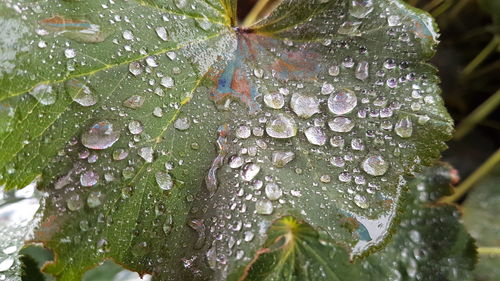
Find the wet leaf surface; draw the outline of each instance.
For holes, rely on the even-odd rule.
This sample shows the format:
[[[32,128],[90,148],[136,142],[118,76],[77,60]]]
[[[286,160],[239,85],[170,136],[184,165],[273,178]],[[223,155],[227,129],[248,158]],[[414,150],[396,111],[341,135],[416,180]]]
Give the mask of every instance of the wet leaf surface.
[[[236,13],[235,1],[195,0],[96,2],[92,1],[7,1],[1,4],[1,29],[14,33],[0,47],[9,51],[0,60],[0,116],[1,180],[8,188],[22,187],[37,177],[47,194],[43,220],[35,237],[57,253],[58,259],[45,269],[62,280],[76,280],[89,268],[108,258],[136,271],[152,273],[160,280],[222,279],[250,262],[265,240],[268,227],[279,218],[289,216],[323,230],[326,237],[347,249],[346,257],[361,256],[384,243],[398,212],[409,176],[436,159],[450,135],[452,123],[442,104],[434,68],[424,62],[432,55],[437,36],[430,17],[397,1],[284,1],[268,17],[244,30],[230,27]]]
[[[455,206],[435,204],[441,196],[448,195],[450,190],[451,168],[443,166],[437,166],[428,169],[409,184],[410,193],[406,199],[407,207],[403,213],[397,229],[389,243],[381,250],[353,263],[349,263],[347,250],[321,233],[317,231],[307,224],[288,217],[276,221],[269,229],[267,240],[250,264],[239,272],[235,272],[232,280],[393,280],[472,280],[472,271],[476,258],[474,242],[459,221],[459,214]]]

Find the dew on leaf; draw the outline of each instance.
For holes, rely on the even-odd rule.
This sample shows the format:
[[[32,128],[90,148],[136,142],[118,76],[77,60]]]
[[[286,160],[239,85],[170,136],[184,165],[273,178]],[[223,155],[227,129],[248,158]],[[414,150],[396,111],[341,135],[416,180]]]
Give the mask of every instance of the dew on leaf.
[[[161,40],[166,41],[167,41],[168,37],[167,31],[165,27],[156,27],[155,30],[156,33]]]
[[[180,117],[182,118],[177,118],[174,123],[174,128],[175,128],[181,131],[185,131],[185,130],[189,129],[189,128],[191,124],[190,119],[187,117]]]
[[[278,200],[282,195],[282,191],[278,184],[274,183],[267,183],[265,189],[265,193],[268,199],[274,201],[274,200]]]
[[[173,216],[171,214],[167,214],[166,219],[162,227],[162,229],[166,235],[169,235],[173,228]]]
[[[304,132],[305,135],[309,143],[316,145],[321,146],[325,144],[327,140],[327,137],[325,133],[321,128],[317,127],[308,127]]]
[[[412,136],[413,129],[412,122],[409,117],[404,117],[397,122],[394,127],[394,131],[395,131],[397,135],[403,138],[408,138]]]
[[[83,82],[77,79],[71,79],[65,82],[65,87],[68,94],[69,94],[73,101],[77,102],[79,105],[87,107],[97,104],[97,98],[93,94],[89,86],[88,86]]]
[[[229,158],[229,164],[230,168],[236,169],[241,167],[244,163],[244,159],[240,156],[235,155]]]
[[[372,12],[374,8],[373,5],[373,0],[350,0],[350,5],[349,14],[357,18],[365,18],[368,14]]]
[[[143,132],[144,128],[142,124],[138,121],[134,120],[132,121],[130,121],[128,125],[128,128],[131,134],[135,135],[140,134]]]
[[[136,76],[140,75],[143,71],[142,65],[138,62],[131,62],[129,65],[129,72],[135,76]]]
[[[152,163],[153,161],[153,150],[152,148],[148,146],[149,147],[144,147],[140,148],[138,153],[140,157],[144,159],[147,163]]]
[[[124,101],[123,104],[124,106],[132,109],[136,109],[141,107],[144,103],[144,97],[137,95],[133,95]]]
[[[290,151],[277,151],[272,153],[272,162],[274,166],[281,168],[285,166],[295,158],[295,153]]]
[[[247,163],[243,168],[241,174],[241,178],[245,181],[250,181],[254,179],[260,171],[261,167],[253,163]]]
[[[99,178],[99,174],[96,172],[92,170],[90,170],[83,172],[80,176],[80,184],[85,187],[88,187],[93,186],[98,183]]]
[[[354,128],[355,124],[350,118],[339,116],[328,122],[328,125],[331,130],[335,132],[348,132],[352,130]]]
[[[319,107],[319,101],[317,97],[303,94],[299,93],[293,93],[291,100],[291,107],[294,112],[300,117],[305,118],[309,118],[313,115],[320,112]]]
[[[297,126],[294,119],[288,115],[284,114],[277,114],[268,121],[266,125],[266,133],[271,137],[281,139],[289,138],[294,137],[297,133]]]
[[[240,126],[236,129],[235,134],[237,138],[244,139],[249,138],[251,135],[251,129],[247,126],[244,125]]]
[[[284,96],[280,93],[278,92],[274,92],[276,93],[268,93],[264,95],[263,100],[267,107],[275,109],[280,109],[284,106],[285,102]]]
[[[73,194],[67,199],[66,204],[69,210],[71,211],[75,211],[79,210],[83,207],[83,203],[78,194]]]
[[[66,58],[71,59],[69,58],[74,58],[76,55],[76,51],[74,49],[68,48],[64,50],[64,54]]]
[[[83,133],[81,138],[82,144],[86,147],[91,149],[98,150],[106,149],[112,146],[120,137],[120,131],[116,129],[112,123],[106,120],[104,120],[93,124],[88,130]]]
[[[122,35],[125,40],[133,40],[134,38],[133,32],[130,30],[125,30]]]
[[[373,176],[381,176],[385,174],[387,172],[389,165],[382,157],[383,156],[375,155],[367,158],[363,161],[362,166],[363,170],[367,173]]]
[[[345,88],[344,90],[339,91],[331,94],[328,100],[328,107],[330,111],[334,114],[339,115],[343,115],[348,113],[352,111],[356,107],[357,103],[357,98],[354,92]]]
[[[361,195],[357,194],[354,197],[354,203],[359,207],[363,209],[367,209],[369,206],[369,204],[365,197]]]
[[[56,100],[56,96],[53,89],[51,85],[44,84],[40,84],[36,86],[28,93],[32,96],[41,104],[44,105],[49,105],[54,104]]]
[[[268,215],[272,214],[274,208],[273,207],[272,202],[266,199],[262,200],[258,200],[255,204],[255,209],[258,214],[264,215]]]
[[[174,86],[174,79],[172,77],[166,76],[161,79],[160,84],[166,88],[173,88]]]
[[[195,248],[193,249],[198,249],[202,248],[205,242],[205,236],[206,238],[205,230],[206,228],[203,219],[193,219],[188,222],[188,224],[192,229],[196,231],[197,235],[197,239],[193,246]]]
[[[0,272],[4,272],[10,269],[14,263],[14,261],[15,261],[13,257],[8,257],[1,261],[0,262]]]
[[[364,80],[368,78],[369,74],[369,67],[368,62],[364,61],[362,61],[358,63],[358,64],[355,71],[355,77],[360,80]]]
[[[120,161],[125,159],[128,155],[128,151],[124,149],[120,148],[121,149],[115,149],[117,150],[113,151],[112,158],[113,156],[113,160]]]
[[[101,205],[102,204],[101,200],[103,195],[102,194],[101,192],[97,191],[93,191],[91,192],[90,192],[87,198],[87,204],[89,208],[95,208]]]
[[[169,173],[161,171],[157,172],[156,171],[155,178],[157,183],[160,188],[160,189],[169,191],[173,186],[173,181]]]

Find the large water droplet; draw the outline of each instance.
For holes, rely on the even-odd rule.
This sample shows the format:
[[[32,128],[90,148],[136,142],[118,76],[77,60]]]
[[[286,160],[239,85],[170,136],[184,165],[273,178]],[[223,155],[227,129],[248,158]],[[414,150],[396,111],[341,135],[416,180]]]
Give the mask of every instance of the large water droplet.
[[[97,103],[97,98],[93,94],[90,88],[85,84],[81,81],[76,79],[71,79],[65,82],[65,87],[67,92],[73,100],[82,106],[91,106]]]
[[[318,145],[320,146],[325,144],[327,139],[326,135],[322,129],[318,127],[309,127],[304,132],[307,139],[311,144]]]
[[[320,112],[319,107],[319,101],[317,97],[313,96],[309,96],[304,94],[299,93],[295,93],[292,95],[291,102],[291,107],[294,112],[300,117],[304,118],[308,118],[315,114],[316,113]]]
[[[412,122],[409,117],[405,117],[401,119],[396,124],[394,128],[394,132],[395,131],[397,135],[403,138],[408,138],[412,136],[413,129]]]
[[[260,166],[257,165],[252,163],[249,163],[243,167],[241,174],[242,179],[245,181],[250,181],[255,178],[255,176],[259,173],[260,169]]]
[[[96,123],[91,126],[89,130],[85,131],[82,135],[81,140],[83,145],[88,148],[92,149],[99,150],[105,149],[111,147],[120,137],[120,131],[115,129],[112,123],[108,121],[104,120]]]
[[[173,181],[170,175],[170,174],[167,173],[162,171],[160,171],[155,174],[155,178],[158,185],[162,190],[170,190],[173,186]]]
[[[349,12],[353,17],[360,18],[364,18],[370,13],[373,11],[373,0],[351,0],[351,6],[349,10]]]
[[[267,200],[258,200],[255,204],[255,209],[258,214],[264,215],[268,215],[272,214],[273,210],[273,206],[271,201]]]
[[[267,122],[266,127],[266,131],[268,135],[274,138],[284,139],[285,138],[291,138],[297,134],[297,126],[293,118],[286,114],[278,114],[273,117]]]
[[[41,104],[44,105],[49,105],[54,104],[56,100],[56,96],[51,85],[44,84],[40,84],[36,86],[28,93],[32,96]]]
[[[343,115],[348,113],[352,111],[356,107],[357,103],[357,98],[354,92],[347,89],[345,89],[332,94],[331,94],[328,100],[328,107],[330,111],[334,114],[339,115]]]
[[[340,116],[341,117],[337,117],[332,120],[328,122],[328,125],[331,130],[335,132],[348,132],[352,130],[354,128],[355,124],[352,120],[346,117]]]
[[[275,183],[268,183],[265,188],[265,193],[268,199],[274,201],[274,200],[278,200],[282,195],[282,191],[279,186]]]
[[[367,158],[363,161],[362,166],[363,170],[367,173],[374,176],[381,176],[385,174],[387,172],[389,165],[382,157],[378,155],[374,155]]]

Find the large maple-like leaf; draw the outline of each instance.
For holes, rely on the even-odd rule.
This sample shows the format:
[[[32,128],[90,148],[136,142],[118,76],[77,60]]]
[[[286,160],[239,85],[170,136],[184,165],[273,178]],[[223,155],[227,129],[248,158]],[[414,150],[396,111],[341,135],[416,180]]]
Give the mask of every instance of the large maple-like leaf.
[[[47,194],[43,220],[36,237],[56,252],[57,260],[45,269],[62,280],[79,280],[84,271],[105,259],[113,259],[133,270],[152,273],[161,280],[223,279],[252,260],[273,221],[287,215],[307,223],[347,249],[351,258],[363,256],[387,240],[407,185],[406,177],[435,160],[449,137],[452,123],[442,104],[434,68],[424,62],[432,55],[437,36],[431,18],[399,1],[285,0],[243,27],[236,27],[236,1],[194,0],[92,1],[6,1],[0,4],[0,50],[0,115],[1,181],[9,187],[21,187],[35,179]]]

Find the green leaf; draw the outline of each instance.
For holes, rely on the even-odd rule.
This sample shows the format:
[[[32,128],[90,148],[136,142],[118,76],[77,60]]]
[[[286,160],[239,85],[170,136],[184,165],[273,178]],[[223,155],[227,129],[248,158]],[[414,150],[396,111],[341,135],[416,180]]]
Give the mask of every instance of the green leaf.
[[[348,254],[345,249],[315,230],[309,225],[289,217],[278,220],[269,228],[268,239],[249,265],[241,273],[237,271],[231,280],[387,280],[461,280],[472,280],[472,271],[476,257],[474,242],[458,220],[459,214],[454,206],[435,204],[436,200],[442,196],[449,194],[449,185],[452,169],[445,167],[434,167],[416,178],[410,185],[411,194],[407,198],[408,207],[404,212],[399,223],[399,227],[388,244],[380,251],[352,264],[347,261]]]
[[[85,271],[108,258],[141,273],[152,273],[160,280],[222,279],[247,264],[266,239],[267,228],[280,217],[291,216],[325,232],[325,236],[346,248],[351,257],[360,257],[385,243],[403,202],[407,177],[435,161],[451,134],[452,122],[442,104],[434,68],[424,62],[433,54],[437,36],[431,17],[398,1],[283,1],[270,15],[246,28],[234,28],[237,1],[194,0],[96,1],[23,1],[0,3],[0,30],[10,30],[0,47],[9,51],[0,62],[0,99],[2,103],[0,141],[1,182],[9,188],[22,187],[36,177],[47,194],[43,219],[35,238],[57,253],[57,260],[44,269],[62,280],[79,280]],[[366,230],[373,224],[380,226],[375,232]]]
[[[463,216],[464,223],[471,234],[476,240],[479,248],[494,249],[498,252],[500,248],[500,242],[498,235],[500,228],[500,224],[498,221],[498,214],[500,210],[500,196],[498,188],[500,181],[500,177],[497,170],[490,176],[482,180],[477,185],[468,195],[463,208],[464,218]],[[496,280],[500,278],[500,271],[498,267],[500,260],[500,256],[498,254],[491,254],[485,252],[480,255],[478,264],[474,272],[475,280],[483,281]]]

